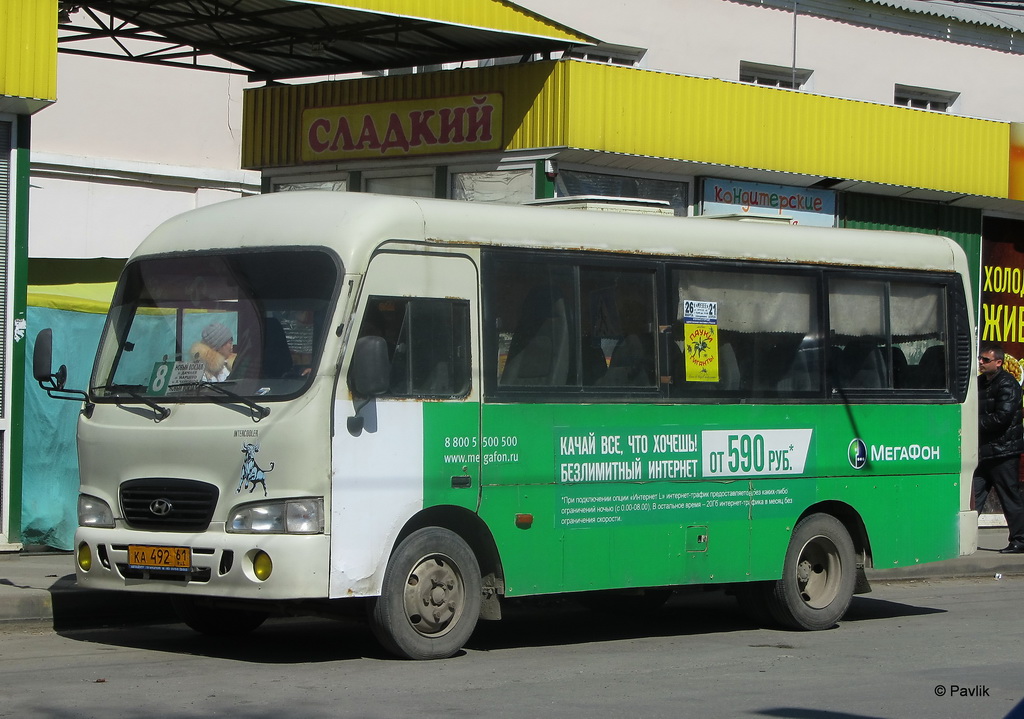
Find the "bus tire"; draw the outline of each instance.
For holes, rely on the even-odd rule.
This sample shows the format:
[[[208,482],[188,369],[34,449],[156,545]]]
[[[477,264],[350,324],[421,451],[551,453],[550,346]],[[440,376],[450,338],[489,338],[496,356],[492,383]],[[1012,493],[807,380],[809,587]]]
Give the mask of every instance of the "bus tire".
[[[189,596],[174,595],[172,599],[172,603],[181,620],[193,630],[207,636],[226,637],[238,636],[250,633],[262,625],[269,614],[254,610],[224,607],[208,603],[204,600]]]
[[[479,617],[482,600],[481,576],[478,562],[472,550],[457,534],[439,527],[428,527],[413,532],[400,543],[390,559],[384,577],[380,596],[372,599],[367,606],[372,631],[385,649],[398,656],[417,660],[447,658],[458,652],[472,635]]]
[[[852,599],[856,578],[855,553],[853,542],[844,525],[835,517],[825,514],[812,514],[799,521],[794,529],[785,558],[782,578],[775,582],[768,603],[772,616],[785,627],[801,630],[821,630],[834,627],[846,612]]]

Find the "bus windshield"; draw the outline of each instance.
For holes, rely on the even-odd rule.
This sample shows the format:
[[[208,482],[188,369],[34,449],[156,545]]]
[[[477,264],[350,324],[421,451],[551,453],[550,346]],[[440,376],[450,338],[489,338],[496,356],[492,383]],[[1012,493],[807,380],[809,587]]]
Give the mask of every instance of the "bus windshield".
[[[298,394],[309,382],[318,362],[326,322],[340,275],[336,258],[323,250],[254,251],[250,250],[227,254],[194,254],[144,259],[128,263],[109,313],[91,383],[91,393],[95,399],[117,398],[119,402],[140,397],[161,397],[161,401],[217,397],[219,393],[209,391],[210,384],[244,397],[273,398]]]

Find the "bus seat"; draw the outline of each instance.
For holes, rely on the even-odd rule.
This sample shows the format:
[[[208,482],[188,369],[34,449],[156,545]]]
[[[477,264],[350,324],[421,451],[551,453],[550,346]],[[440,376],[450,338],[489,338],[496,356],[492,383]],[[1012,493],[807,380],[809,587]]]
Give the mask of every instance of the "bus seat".
[[[563,385],[567,382],[570,356],[568,322],[564,299],[556,297],[550,288],[538,287],[528,295],[524,302],[519,324],[513,335],[506,364],[499,383],[505,385]]]
[[[808,358],[807,352],[797,350],[787,371],[777,384],[776,389],[781,392],[800,391],[807,391],[815,389],[814,381],[812,377],[812,372]]]
[[[644,341],[640,336],[633,334],[626,337],[617,344],[612,353],[607,372],[598,384],[605,386],[652,386],[654,377],[654,358],[653,347],[647,348]]]
[[[887,374],[884,360],[877,341],[873,339],[861,339],[850,342],[846,345],[839,356],[839,370],[838,374],[841,388],[862,389],[882,388],[887,386]]]
[[[893,384],[894,388],[904,388],[910,386],[910,375],[908,363],[904,352],[900,347],[892,346],[893,375]]]
[[[263,340],[263,353],[262,376],[268,378],[281,378],[292,368],[292,357],[284,330],[279,320],[273,317],[269,317],[265,321]]]
[[[941,345],[935,345],[925,350],[917,367],[916,374],[916,388],[941,389],[946,387],[946,366],[945,347]]]
[[[594,344],[594,340],[588,337],[584,337],[581,343],[581,369],[582,385],[587,386],[596,386],[606,373],[608,368],[603,351],[599,346]]]
[[[727,343],[720,346],[719,355],[719,379],[718,388],[726,390],[735,390],[740,388],[741,380],[739,366],[734,349],[731,343]]]

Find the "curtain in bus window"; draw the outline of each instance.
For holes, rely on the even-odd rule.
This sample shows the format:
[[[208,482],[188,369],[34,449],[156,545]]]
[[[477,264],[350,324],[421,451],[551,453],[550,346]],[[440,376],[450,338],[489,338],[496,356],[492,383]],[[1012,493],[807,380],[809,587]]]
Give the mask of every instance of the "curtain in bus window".
[[[890,387],[888,365],[889,345],[888,319],[886,309],[886,295],[887,283],[878,281],[836,279],[830,283],[829,306],[831,327],[830,340],[830,363],[835,386],[846,389],[876,389]]]
[[[945,294],[942,286],[896,282],[890,284],[890,304],[893,362],[893,385],[897,388],[930,389],[945,389],[948,385],[946,354],[947,337],[945,329],[947,325],[944,298]]]
[[[724,393],[730,396],[780,396],[792,393],[819,392],[821,386],[819,332],[817,324],[817,287],[815,278],[803,275],[744,271],[707,271],[690,269],[673,271],[674,303],[672,333],[675,345],[671,364],[672,396],[695,396]],[[687,318],[686,307],[709,302],[715,320],[706,320],[714,329],[701,328],[701,318]],[[690,371],[698,350],[710,358],[709,381]],[[695,344],[694,337],[703,338],[699,345]]]

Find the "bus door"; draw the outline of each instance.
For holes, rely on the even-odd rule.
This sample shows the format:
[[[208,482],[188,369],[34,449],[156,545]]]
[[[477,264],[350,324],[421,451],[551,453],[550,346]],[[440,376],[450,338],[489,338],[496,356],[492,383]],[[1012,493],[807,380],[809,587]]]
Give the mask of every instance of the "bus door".
[[[331,596],[376,593],[397,535],[412,516],[428,507],[447,505],[477,511],[480,487],[480,407],[477,267],[469,257],[418,253],[383,252],[371,259],[356,306],[347,352],[350,356],[362,337],[383,338],[390,367],[385,391],[368,399],[340,389],[336,400],[333,457]],[[347,357],[341,368],[347,373],[350,362]]]

